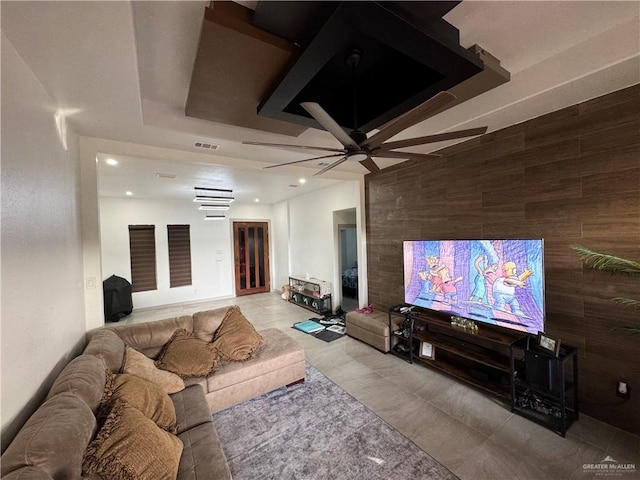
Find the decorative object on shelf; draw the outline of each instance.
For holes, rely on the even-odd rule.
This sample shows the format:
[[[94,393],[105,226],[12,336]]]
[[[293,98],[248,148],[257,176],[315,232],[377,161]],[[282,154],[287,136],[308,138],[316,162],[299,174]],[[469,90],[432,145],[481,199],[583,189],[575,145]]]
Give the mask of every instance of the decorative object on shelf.
[[[453,315],[455,316],[451,316],[451,325],[462,328],[467,329],[472,333],[477,332],[479,327],[472,321],[468,319]]]
[[[596,252],[575,243],[571,248],[576,251],[581,259],[588,267],[602,271],[633,276],[640,276],[640,263],[625,259],[614,255]],[[616,297],[611,299],[614,302],[632,308],[636,310],[640,310],[640,299]],[[640,325],[628,325],[619,328],[633,335],[640,335]]]
[[[555,339],[547,335],[542,332],[538,332],[536,339],[536,346],[540,349],[554,355],[555,357],[559,356],[561,341],[560,339]]]
[[[435,357],[435,350],[432,344],[427,342],[422,341],[420,344],[420,349],[419,354],[420,358],[429,359],[434,359]]]

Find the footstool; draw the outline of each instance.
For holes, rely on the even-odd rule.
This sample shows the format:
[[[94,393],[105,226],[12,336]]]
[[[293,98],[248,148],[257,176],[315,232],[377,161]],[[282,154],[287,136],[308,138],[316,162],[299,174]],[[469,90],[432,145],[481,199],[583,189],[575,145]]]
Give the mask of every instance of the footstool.
[[[355,338],[364,342],[385,353],[390,352],[390,334],[388,322],[389,317],[388,312],[375,310],[369,314],[353,311],[346,313],[346,333],[351,337]],[[394,329],[398,329],[403,319],[397,316],[393,316],[392,320]]]

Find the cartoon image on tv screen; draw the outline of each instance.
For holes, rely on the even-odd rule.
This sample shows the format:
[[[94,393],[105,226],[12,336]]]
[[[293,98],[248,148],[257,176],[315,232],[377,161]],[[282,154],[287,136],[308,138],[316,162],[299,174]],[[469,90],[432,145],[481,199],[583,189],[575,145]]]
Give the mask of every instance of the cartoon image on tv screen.
[[[544,291],[543,240],[519,240],[450,240],[406,241],[404,245],[405,302],[417,306],[447,312],[467,318],[532,333],[544,330]]]

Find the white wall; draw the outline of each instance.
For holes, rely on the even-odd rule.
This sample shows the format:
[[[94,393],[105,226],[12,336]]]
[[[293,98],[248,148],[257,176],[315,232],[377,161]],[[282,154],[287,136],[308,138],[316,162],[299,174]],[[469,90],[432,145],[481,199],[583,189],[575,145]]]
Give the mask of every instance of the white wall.
[[[334,222],[334,212],[352,208],[361,209],[360,198],[360,184],[355,181],[347,181],[342,183],[295,198],[289,201],[290,246],[291,274],[298,274],[308,273],[313,277],[332,282],[335,296],[336,287],[341,281],[341,276],[339,268],[338,234],[335,229]]]
[[[289,201],[284,201],[273,206],[272,238],[270,243],[272,252],[272,277],[274,280],[272,283],[272,290],[280,290],[283,285],[288,284],[288,278],[290,271],[289,267],[290,263],[289,240]]]
[[[150,200],[131,198],[114,198],[102,197],[100,201],[100,225],[102,252],[102,281],[114,274],[131,281],[128,226],[138,224],[155,225],[157,274],[158,290],[133,293],[134,308],[141,308],[178,303],[235,296],[232,232],[232,220],[271,221],[273,207],[266,205],[243,205],[233,204],[226,213],[227,219],[220,221],[203,221],[204,213],[191,201]],[[191,237],[192,271],[192,285],[170,289],[167,238],[167,224],[189,224]],[[278,243],[279,239],[270,224],[270,243]]]
[[[1,400],[2,444],[4,448],[47,392],[53,379],[68,360],[84,346],[85,336],[81,235],[79,205],[79,171],[77,159],[77,137],[68,130],[68,152],[63,148],[54,119],[56,105],[4,35],[2,35],[2,145],[1,282],[2,290],[1,351]]]

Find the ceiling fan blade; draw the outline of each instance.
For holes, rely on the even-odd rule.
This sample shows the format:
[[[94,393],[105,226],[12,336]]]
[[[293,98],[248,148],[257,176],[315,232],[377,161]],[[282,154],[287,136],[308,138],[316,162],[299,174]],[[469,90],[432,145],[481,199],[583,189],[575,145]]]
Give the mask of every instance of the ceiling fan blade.
[[[456,99],[456,96],[444,90],[422,104],[399,117],[361,144],[361,147],[367,147],[371,149],[378,147],[386,140],[427,118],[429,113],[440,109]]]
[[[455,131],[439,134],[430,135],[426,136],[403,140],[383,143],[380,147],[386,150],[390,150],[443,141],[485,134],[488,128],[489,127],[480,127],[471,129]]]
[[[289,165],[306,162],[316,160],[327,158],[331,158],[340,156],[344,155],[344,153],[340,153],[338,154],[337,154],[322,156],[294,161],[271,165],[263,167],[265,169],[278,167],[282,166]]]
[[[313,175],[313,176],[317,176],[322,174],[331,169],[332,169],[337,166],[344,162],[350,157],[346,156],[345,156],[332,163]]]
[[[243,141],[241,144],[273,147],[290,148],[297,149],[310,150],[325,151],[341,153],[347,153],[342,149],[331,148],[321,147],[309,146],[289,144],[283,144],[271,143],[259,142]]]
[[[359,162],[362,165],[366,168],[372,173],[375,173],[380,171],[380,169],[370,156],[368,158]]]
[[[321,126],[335,137],[340,143],[346,147],[350,147],[355,149],[359,148],[358,145],[328,113],[317,103],[313,102],[304,102],[300,104]]]
[[[406,152],[386,151],[377,151],[371,154],[376,157],[387,158],[392,158],[414,160],[428,160],[442,157],[442,155],[436,154],[427,154]]]

